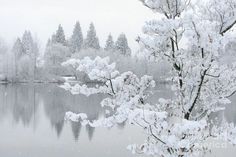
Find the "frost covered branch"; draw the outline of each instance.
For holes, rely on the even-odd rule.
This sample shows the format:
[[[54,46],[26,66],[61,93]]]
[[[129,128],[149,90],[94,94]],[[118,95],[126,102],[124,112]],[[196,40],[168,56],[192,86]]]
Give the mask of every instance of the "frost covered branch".
[[[95,80],[99,82],[95,87],[88,87],[85,85],[71,85],[67,83],[62,87],[70,91],[74,94],[83,94],[88,95],[101,93],[110,95],[101,102],[101,106],[110,108],[110,116],[94,121],[89,121],[85,118],[85,124],[95,127],[101,126],[110,127],[126,121],[143,129],[147,137],[143,144],[139,145],[131,145],[127,148],[134,152],[143,153],[148,155],[168,157],[196,157],[203,156],[209,149],[201,144],[212,138],[216,139],[220,138],[236,145],[236,137],[234,125],[225,123],[220,126],[211,123],[210,114],[223,110],[225,106],[230,103],[229,97],[236,93],[236,63],[225,63],[221,62],[221,58],[226,54],[226,45],[233,40],[230,36],[230,30],[235,25],[236,11],[235,12],[236,4],[233,0],[224,0],[220,2],[213,0],[205,1],[201,0],[198,4],[187,0],[140,0],[144,5],[159,14],[163,15],[161,19],[147,22],[143,29],[144,35],[138,38],[137,40],[141,47],[140,55],[153,60],[160,60],[164,61],[172,67],[171,74],[171,78],[166,78],[173,81],[172,89],[176,96],[170,99],[161,99],[157,102],[147,103],[152,89],[155,85],[154,80],[149,76],[138,77],[132,72],[119,73],[115,68],[115,63],[109,64],[109,58],[102,58],[98,57],[93,60],[87,57],[81,60],[77,60],[73,63],[68,61],[77,67],[76,69],[87,74],[91,80]],[[81,119],[81,115],[69,113],[69,120]]]

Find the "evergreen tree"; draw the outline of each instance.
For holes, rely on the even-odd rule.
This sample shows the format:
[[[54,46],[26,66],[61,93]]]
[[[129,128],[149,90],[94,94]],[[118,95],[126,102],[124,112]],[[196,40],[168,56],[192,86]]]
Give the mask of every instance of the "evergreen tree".
[[[66,41],[64,31],[62,25],[61,27],[61,23],[58,27],[58,31],[57,29],[56,34],[52,36],[52,40],[57,43],[59,43],[63,45],[66,45]]]
[[[91,23],[90,26],[88,33],[87,31],[87,35],[84,46],[86,48],[100,49],[99,40],[97,36],[96,35],[96,31],[93,23]]]
[[[80,51],[81,47],[82,49],[83,41],[83,37],[81,29],[80,24],[79,22],[76,22],[73,32],[73,33],[70,40],[70,46],[72,53],[76,53],[74,52],[78,51],[76,52]]]
[[[30,31],[25,31],[22,38],[22,43],[24,50],[24,55],[22,57],[23,63],[21,64],[25,64],[20,66],[23,67],[25,73],[26,72],[29,78],[33,80],[35,79],[36,66],[37,62],[38,51],[39,51],[37,43],[33,40],[32,36]]]
[[[22,38],[22,44],[24,49],[24,53],[28,55],[32,55],[34,48],[34,44],[32,36],[30,31],[25,31]]]
[[[56,38],[56,34],[54,34],[56,33],[52,34],[51,39],[49,39],[50,41],[49,45],[52,44],[53,44],[57,43]]]
[[[122,33],[122,35],[121,33],[117,40],[115,44],[116,50],[120,52],[122,53],[120,54],[129,55],[130,55],[131,51],[131,49],[129,48],[127,39],[125,35],[125,34]]]
[[[114,46],[115,48],[113,38],[111,34],[109,34],[108,39],[106,41],[105,50],[108,51],[114,50]]]
[[[13,76],[15,82],[18,78],[19,72],[18,73],[19,66],[18,62],[24,54],[24,48],[20,38],[17,38],[17,39],[14,44],[12,49],[13,57],[12,55],[13,59],[12,57],[13,61],[13,66],[12,69],[13,67],[14,78]]]
[[[24,47],[22,43],[20,38],[17,38],[17,39],[14,44],[12,50],[13,53],[16,59],[19,59],[24,53]]]

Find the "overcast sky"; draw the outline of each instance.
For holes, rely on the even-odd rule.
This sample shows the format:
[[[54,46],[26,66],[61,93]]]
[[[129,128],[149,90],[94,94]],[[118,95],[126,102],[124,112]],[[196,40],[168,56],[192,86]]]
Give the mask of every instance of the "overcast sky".
[[[94,22],[101,45],[104,46],[105,40],[110,32],[116,39],[119,33],[124,32],[128,38],[131,49],[137,49],[138,47],[134,40],[137,35],[141,33],[141,29],[145,21],[154,17],[154,13],[145,7],[137,0],[0,0],[0,37],[4,38],[8,42],[12,42],[17,36],[21,36],[25,29],[30,30],[34,36],[40,39],[41,45],[45,44],[48,38],[57,28],[58,24],[62,24],[64,28],[67,37],[71,35],[76,20],[80,21],[84,36],[85,36],[90,22]]]

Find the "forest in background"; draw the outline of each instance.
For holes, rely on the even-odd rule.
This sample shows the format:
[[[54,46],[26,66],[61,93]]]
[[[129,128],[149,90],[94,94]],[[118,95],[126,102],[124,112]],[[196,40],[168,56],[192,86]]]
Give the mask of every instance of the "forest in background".
[[[91,23],[88,31],[85,37],[82,33],[81,27],[79,22],[76,22],[72,35],[70,37],[66,37],[62,25],[59,25],[57,29],[48,40],[44,50],[41,50],[37,39],[33,37],[31,31],[25,31],[21,37],[18,37],[12,47],[7,46],[3,38],[0,42],[0,81],[3,83],[37,82],[51,82],[55,83],[64,82],[66,77],[71,77],[77,81],[90,82],[84,73],[79,73],[71,66],[68,67],[62,66],[62,63],[69,59],[81,59],[87,56],[94,58],[97,56],[104,57],[108,56],[113,62],[116,62],[119,71],[134,71],[137,75],[141,76],[145,74],[152,74],[156,80],[162,80],[161,78],[168,73],[168,67],[165,67],[163,63],[150,62],[148,58],[142,58],[136,55],[135,52],[131,52],[125,33],[120,34],[115,42],[111,33],[107,38],[105,46],[100,45],[98,36],[97,36],[95,27],[93,23]]]

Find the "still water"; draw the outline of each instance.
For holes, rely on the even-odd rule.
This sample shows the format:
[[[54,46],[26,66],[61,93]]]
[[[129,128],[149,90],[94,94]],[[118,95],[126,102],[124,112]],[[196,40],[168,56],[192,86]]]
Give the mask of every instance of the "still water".
[[[73,95],[53,84],[37,84],[33,85],[23,84],[17,85],[0,85],[0,157],[84,157],[134,157],[126,148],[127,144],[140,143],[143,141],[143,137],[142,133],[138,128],[124,124],[118,126],[111,129],[86,127],[80,125],[79,123],[64,121],[65,112],[70,111],[78,113],[82,112],[87,114],[90,120],[96,119],[104,114],[104,112],[98,103],[103,99],[103,95],[95,95],[88,97],[80,95]],[[236,148],[227,145],[227,148],[219,149],[215,149],[210,156],[215,156],[219,157],[227,155],[227,157],[231,157],[235,156]],[[223,114],[222,112],[220,116],[231,122],[236,122],[236,104],[233,103]],[[169,98],[170,94],[164,85],[158,88],[155,92],[155,96],[151,99],[156,99],[159,97]],[[236,102],[236,98],[233,98],[233,102]]]

